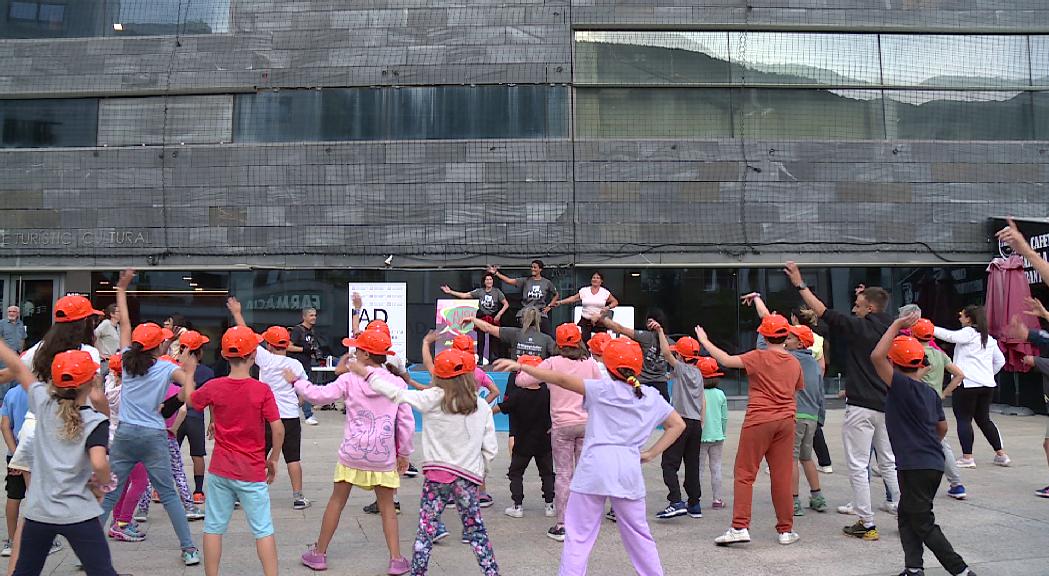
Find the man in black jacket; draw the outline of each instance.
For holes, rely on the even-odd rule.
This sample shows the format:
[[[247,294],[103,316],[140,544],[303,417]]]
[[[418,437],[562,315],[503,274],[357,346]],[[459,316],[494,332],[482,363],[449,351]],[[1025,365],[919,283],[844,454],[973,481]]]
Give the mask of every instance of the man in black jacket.
[[[888,293],[880,287],[866,287],[857,294],[852,316],[828,308],[806,285],[795,262],[787,262],[784,271],[804,302],[830,327],[831,340],[836,345],[842,342],[846,347],[846,407],[842,430],[843,441],[853,495],[852,503],[838,508],[839,513],[859,515],[858,522],[843,529],[846,534],[866,540],[877,540],[879,536],[874,520],[868,472],[872,448],[876,452],[879,469],[893,502],[899,502],[899,488],[896,475],[895,460],[885,425],[885,406],[887,387],[873,366],[870,356],[876,345],[893,321],[892,317],[885,312],[889,299]],[[880,508],[895,515],[895,504],[886,501]]]

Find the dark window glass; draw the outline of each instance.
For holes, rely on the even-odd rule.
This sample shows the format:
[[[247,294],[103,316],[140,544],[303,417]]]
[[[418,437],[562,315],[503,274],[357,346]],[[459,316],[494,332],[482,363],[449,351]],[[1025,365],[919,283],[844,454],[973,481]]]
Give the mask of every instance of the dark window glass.
[[[729,81],[728,51],[728,35],[724,32],[602,32],[580,31],[575,33],[576,45],[575,79],[577,83],[636,84],[725,83]]]
[[[736,105],[741,112],[735,115],[739,124],[735,134],[742,137],[771,138],[854,139],[883,139],[885,135],[881,92],[876,90],[774,89],[747,89],[733,91],[737,94]]]
[[[392,88],[364,88],[282,91],[237,96],[235,107],[234,140],[242,142],[330,141],[367,140],[512,138],[535,138],[562,137],[566,135],[567,88],[541,85],[522,86],[455,86]]]
[[[582,138],[700,138],[731,137],[733,128],[732,90],[726,89],[655,88],[588,88],[577,90],[576,107],[577,134]]]
[[[732,71],[732,82],[748,85],[759,84],[810,84],[840,86],[875,84],[880,83],[880,72],[877,34],[835,34],[756,32],[732,32],[730,36]]]
[[[942,140],[1026,140],[1034,138],[1031,93],[1024,92],[910,91],[885,91],[886,103],[886,121],[889,139]]]
[[[1034,138],[1038,140],[1049,140],[1049,92],[1032,92],[1035,124],[1035,134]]]
[[[230,21],[230,0],[82,0],[12,0],[7,3],[6,18],[0,21],[0,38],[27,38],[126,36],[228,33]]]
[[[97,121],[98,99],[46,99],[44,100],[0,100],[0,147],[13,148],[95,146],[97,137]]]

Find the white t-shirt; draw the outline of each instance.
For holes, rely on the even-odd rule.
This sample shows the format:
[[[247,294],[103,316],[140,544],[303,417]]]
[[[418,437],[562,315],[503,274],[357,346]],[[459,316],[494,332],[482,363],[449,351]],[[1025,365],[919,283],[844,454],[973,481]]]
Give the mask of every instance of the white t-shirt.
[[[286,356],[274,354],[261,345],[257,348],[256,357],[256,363],[259,368],[259,379],[271,388],[277,405],[279,414],[283,418],[299,418],[299,400],[292,384],[286,381],[283,373],[285,369],[290,369],[302,380],[309,379],[301,363],[297,360]]]
[[[578,290],[584,312],[588,315],[596,315],[607,303],[610,296],[610,291],[603,287],[599,288],[595,295],[589,285]]]
[[[37,343],[22,354],[21,359],[24,365],[26,365],[31,371],[33,368],[33,362],[36,352],[42,343]],[[88,352],[95,363],[100,365],[100,372],[101,370],[101,357],[99,351],[93,346],[85,344],[81,344],[80,350]]]

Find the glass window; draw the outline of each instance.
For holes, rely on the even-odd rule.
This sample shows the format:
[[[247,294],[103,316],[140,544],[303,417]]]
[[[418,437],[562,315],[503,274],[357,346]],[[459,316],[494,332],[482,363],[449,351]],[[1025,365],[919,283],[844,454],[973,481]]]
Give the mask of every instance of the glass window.
[[[1049,86],[1049,35],[1041,36],[1029,36],[1030,46],[1032,77],[1032,84],[1035,86]]]
[[[882,34],[881,39],[882,60],[884,69],[884,84],[889,85],[930,87],[1007,87],[1030,84],[1027,36],[1005,35],[982,36],[936,35],[902,35]]]
[[[576,105],[577,134],[581,138],[699,138],[732,137],[732,91],[728,89],[656,88],[588,88],[577,90]]]
[[[1033,102],[1033,112],[1035,124],[1034,129],[1034,139],[1041,140],[1049,140],[1049,92],[1032,92]]]
[[[728,35],[724,32],[600,32],[580,31],[575,33],[576,45],[575,81],[579,83],[636,84],[724,83],[729,82],[728,63]]]
[[[182,0],[12,0],[7,3],[6,18],[0,20],[0,38],[34,38],[122,36],[228,33],[230,21],[230,0],[196,0],[189,2]]]
[[[1034,121],[1032,115],[1031,92],[921,91],[903,91],[885,91],[886,124],[889,139],[942,140],[1027,140],[1033,138],[1032,127]]]
[[[877,34],[835,34],[756,32],[731,32],[730,39],[733,83],[756,84],[799,84],[844,85],[878,84],[880,80],[880,69]]]
[[[853,139],[884,139],[885,135],[881,92],[876,90],[774,89],[746,89],[735,91],[741,113],[735,116],[739,122],[736,133],[742,137],[771,138]]]
[[[452,86],[393,88],[366,88],[282,91],[237,96],[235,108],[234,140],[242,142],[330,141],[367,140],[512,138],[533,138],[564,137],[567,132],[567,87],[540,85],[516,86]]]
[[[13,148],[95,146],[97,137],[97,121],[98,99],[44,99],[42,100],[0,100],[0,147]]]
[[[122,0],[116,3],[107,2],[112,16],[112,27],[106,34],[138,36],[137,35],[205,34],[229,32],[230,8],[230,0],[211,0],[191,2],[176,0]]]

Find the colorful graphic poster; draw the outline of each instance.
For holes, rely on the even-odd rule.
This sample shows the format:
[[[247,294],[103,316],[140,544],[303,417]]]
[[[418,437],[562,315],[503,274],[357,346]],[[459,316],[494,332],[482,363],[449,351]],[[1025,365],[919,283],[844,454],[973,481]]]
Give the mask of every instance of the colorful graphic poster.
[[[398,282],[390,283],[349,283],[348,291],[350,315],[347,327],[346,334],[350,334],[352,327],[353,296],[355,292],[360,294],[363,307],[361,312],[360,329],[364,330],[372,320],[383,320],[390,326],[393,349],[401,359],[406,359],[407,341],[406,335],[407,319],[407,308],[406,283]]]
[[[450,347],[455,336],[465,333],[475,339],[473,322],[464,322],[465,318],[473,317],[477,314],[479,301],[470,299],[438,299],[436,305],[436,330],[438,337],[435,347],[438,353]]]

